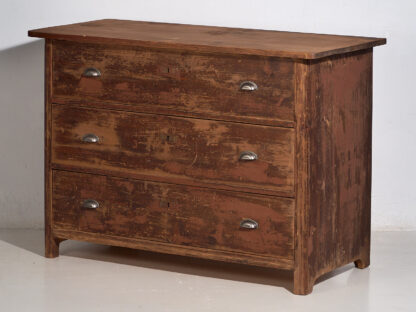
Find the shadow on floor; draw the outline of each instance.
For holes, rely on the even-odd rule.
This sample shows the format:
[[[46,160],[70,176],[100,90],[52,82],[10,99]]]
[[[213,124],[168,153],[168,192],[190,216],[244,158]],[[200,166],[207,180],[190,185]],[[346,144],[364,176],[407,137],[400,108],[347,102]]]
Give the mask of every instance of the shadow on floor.
[[[205,277],[225,279],[229,280],[281,287],[291,292],[293,287],[293,273],[290,271],[273,269],[237,264],[232,264],[223,262],[180,256],[164,254],[153,252],[137,250],[127,248],[99,245],[85,242],[71,241],[63,241],[60,246],[60,256],[81,258],[91,260],[108,262],[178,273],[195,275]],[[44,251],[43,230],[0,230],[0,240],[31,252],[43,257]],[[354,264],[349,264],[325,275],[319,278],[315,285],[324,281],[331,277],[341,274],[354,268]]]
[[[202,259],[137,250],[122,247],[104,246],[81,242],[64,241],[61,245],[60,255],[65,256],[74,257],[101,261],[112,262],[127,265],[132,265],[146,268],[206,277],[226,279],[236,281],[262,284],[282,287],[291,292],[293,274],[289,271],[264,268]]]

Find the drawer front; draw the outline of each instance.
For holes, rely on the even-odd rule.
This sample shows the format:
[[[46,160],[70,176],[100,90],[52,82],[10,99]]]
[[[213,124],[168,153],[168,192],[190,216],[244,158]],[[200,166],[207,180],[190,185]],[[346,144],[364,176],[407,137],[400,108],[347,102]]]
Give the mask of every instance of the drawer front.
[[[53,98],[55,102],[77,102],[100,107],[112,104],[133,110],[188,116],[228,120],[243,120],[255,122],[275,123],[294,120],[294,66],[292,61],[279,59],[255,57],[198,55],[176,52],[164,52],[127,47],[58,41],[55,41],[53,51]],[[240,84],[245,81],[253,81],[259,88],[254,91],[240,91]],[[96,77],[83,77],[84,71],[88,68],[97,68],[102,76]]]
[[[269,196],[251,195],[235,192],[208,189],[124,179],[100,175],[84,174],[54,170],[53,175],[53,228],[66,229],[120,236],[149,239],[189,246],[277,256],[289,259],[293,259],[294,207],[294,200]],[[245,229],[240,226],[241,222],[250,219],[258,223],[258,229]],[[86,200],[92,199],[99,204],[98,208],[89,208],[83,207]]]
[[[52,133],[52,162],[59,165],[90,169],[101,170],[112,175],[117,173],[139,178],[175,183],[217,187],[242,188],[259,192],[278,192],[293,196],[294,183],[294,129],[251,125],[185,118],[96,109],[72,108],[62,105],[54,105],[52,111],[53,118]],[[257,153],[258,159],[253,161],[243,161],[238,159],[246,151]],[[87,134],[97,135],[98,142],[94,143],[82,142]]]
[[[53,170],[52,211],[53,227],[61,229],[76,230],[95,233],[110,234],[121,236],[137,238],[150,238],[154,240],[165,241],[167,234],[167,226],[166,211],[160,207],[158,197],[161,193],[159,185],[142,182],[136,182],[99,175],[83,174]],[[87,200],[95,200],[98,204],[97,208],[88,208],[83,206],[88,204]]]

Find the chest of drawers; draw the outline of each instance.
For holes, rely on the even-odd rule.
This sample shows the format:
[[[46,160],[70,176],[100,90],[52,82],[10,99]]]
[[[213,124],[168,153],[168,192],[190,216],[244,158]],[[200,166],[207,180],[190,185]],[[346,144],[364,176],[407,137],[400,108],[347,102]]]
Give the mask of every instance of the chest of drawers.
[[[319,276],[350,262],[363,269],[369,265],[370,243],[372,79],[372,47],[386,43],[384,39],[281,32],[113,20],[102,20],[29,31],[30,36],[45,38],[45,253],[47,257],[58,257],[60,241],[71,239],[294,271],[294,294],[308,294]]]

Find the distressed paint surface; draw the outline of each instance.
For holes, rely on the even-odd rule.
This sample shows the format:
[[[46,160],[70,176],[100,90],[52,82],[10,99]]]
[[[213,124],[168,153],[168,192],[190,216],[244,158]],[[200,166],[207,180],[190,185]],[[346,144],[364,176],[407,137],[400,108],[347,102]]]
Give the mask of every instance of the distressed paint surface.
[[[59,103],[77,102],[84,105],[100,107],[118,107],[130,110],[227,120],[234,120],[265,124],[293,126],[294,112],[293,105],[294,63],[289,60],[243,56],[215,56],[192,54],[181,52],[164,52],[139,48],[55,41],[53,52],[53,101]],[[244,92],[239,89],[241,83],[248,80],[253,81],[258,85],[258,90],[251,92]],[[90,66],[100,70],[102,77],[94,78],[82,77],[83,71]]]
[[[297,174],[299,180],[297,189],[298,207],[297,231],[302,231],[298,235],[298,246],[295,275],[295,292],[303,294],[311,292],[313,284],[318,277],[338,267],[355,261],[358,267],[363,268],[369,265],[370,241],[371,185],[372,72],[372,49],[340,57],[333,57],[320,62],[313,62],[307,65],[299,64],[299,75],[305,77],[304,84],[299,90],[302,112],[299,112],[300,143],[301,147],[298,151],[299,170]]]
[[[72,239],[202,258],[293,270],[294,294],[309,294],[320,275],[353,261],[359,269],[368,267],[370,251],[372,61],[372,46],[385,43],[384,39],[368,40],[346,37],[281,33],[277,35],[294,39],[283,53],[290,58],[279,58],[264,46],[261,51],[219,46],[212,42],[210,47],[164,44],[158,41],[141,42],[136,36],[154,36],[157,32],[140,34],[126,30],[126,37],[115,44],[110,39],[120,31],[108,26],[117,22],[107,20],[87,25],[98,28],[94,32],[108,34],[105,38],[78,36],[70,28],[68,36],[51,31],[31,33],[46,36],[45,82],[45,256],[58,257],[61,240]],[[248,35],[255,32],[204,28],[211,36]],[[237,89],[243,80],[252,80],[260,86],[256,92],[243,93]],[[80,77],[87,66],[99,67],[103,75],[98,79]],[[249,231],[240,229],[239,224],[245,217],[259,222],[259,230]],[[238,162],[239,153],[249,150],[259,154],[259,159],[253,162]],[[101,206],[96,210],[81,209],[82,201],[88,198],[98,199]],[[101,138],[98,144],[81,143],[81,137],[88,133],[95,133]],[[347,44],[341,50],[328,47],[341,41]],[[303,44],[311,48],[309,52],[293,52]],[[189,34],[198,28],[179,25]],[[329,40],[325,48],[318,38]],[[157,24],[144,24],[150,27],[165,27]],[[267,39],[270,32],[258,32]],[[55,40],[72,38],[75,42]]]
[[[111,173],[126,174],[169,182],[217,187],[242,188],[260,193],[269,192],[293,196],[294,174],[294,129],[280,128],[203,120],[95,109],[76,108],[60,105],[54,105],[52,110],[53,118],[52,133],[52,164],[100,170],[107,170]],[[254,151],[260,159],[253,161],[238,161],[242,151]],[[98,144],[84,143],[81,138],[87,133],[93,133],[101,139]]]
[[[243,193],[197,188],[135,180],[130,180],[100,175],[84,174],[53,170],[53,228],[136,238],[147,238],[182,245],[252,253],[293,259],[294,200],[268,196],[250,195]],[[259,222],[259,228],[255,230],[239,229],[240,221],[249,217]],[[86,209],[81,206],[84,199],[96,199],[100,205],[98,209]]]

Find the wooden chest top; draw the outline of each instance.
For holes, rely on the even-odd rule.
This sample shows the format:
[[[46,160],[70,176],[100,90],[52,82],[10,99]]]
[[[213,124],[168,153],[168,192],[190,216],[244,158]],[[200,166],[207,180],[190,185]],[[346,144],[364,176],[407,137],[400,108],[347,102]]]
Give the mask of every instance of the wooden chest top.
[[[148,22],[108,19],[94,21],[33,30],[29,31],[29,36],[36,37],[84,42],[121,44],[145,47],[177,49],[194,52],[217,53],[224,53],[284,57],[296,59],[316,59],[328,56],[360,50],[386,44],[386,38],[374,38],[318,34],[250,29],[204,26]]]

